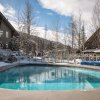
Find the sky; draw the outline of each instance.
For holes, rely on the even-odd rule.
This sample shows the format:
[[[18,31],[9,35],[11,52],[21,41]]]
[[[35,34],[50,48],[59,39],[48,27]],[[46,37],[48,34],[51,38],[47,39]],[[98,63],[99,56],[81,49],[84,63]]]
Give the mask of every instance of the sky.
[[[59,35],[60,33],[60,37],[62,37],[64,28],[69,26],[71,21],[71,15],[74,14],[77,16],[81,10],[82,14],[82,19],[84,20],[86,27],[87,38],[88,37],[92,34],[89,31],[90,26],[89,25],[91,24],[89,24],[91,20],[90,20],[92,16],[91,16],[96,0],[29,0],[34,8],[35,12],[35,19],[38,25],[37,27],[41,34],[38,36],[43,37],[44,37],[44,27],[47,26],[48,30],[48,34],[47,38],[51,40],[55,38],[54,37],[52,33],[53,33],[54,29],[53,25],[54,25],[55,22],[54,22],[58,17],[60,20],[60,24],[61,28],[58,30],[60,30]],[[15,16],[16,18],[17,10],[23,9],[24,8],[25,0],[0,0],[0,10],[8,19],[16,28],[16,23],[14,21]],[[63,39],[59,40],[62,41],[62,40]],[[6,11],[7,9],[7,13]]]

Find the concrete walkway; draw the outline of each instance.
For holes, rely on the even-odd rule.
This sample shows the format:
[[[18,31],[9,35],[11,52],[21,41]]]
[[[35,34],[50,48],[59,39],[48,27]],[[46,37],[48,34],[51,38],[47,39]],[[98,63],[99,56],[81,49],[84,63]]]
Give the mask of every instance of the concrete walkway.
[[[83,68],[89,69],[100,70],[100,66],[85,65],[75,64],[62,63],[48,63],[56,66],[65,67],[70,67]]]
[[[0,100],[100,100],[100,89],[96,90],[84,91],[20,91],[16,90],[18,91],[10,90],[0,89]]]

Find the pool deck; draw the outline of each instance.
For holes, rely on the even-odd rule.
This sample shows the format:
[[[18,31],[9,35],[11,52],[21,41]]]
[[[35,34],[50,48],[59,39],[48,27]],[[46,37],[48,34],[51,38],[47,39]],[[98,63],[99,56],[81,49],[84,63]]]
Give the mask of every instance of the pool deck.
[[[0,100],[100,100],[100,89],[94,90],[80,91],[78,90],[74,91],[76,90],[70,91],[26,91],[14,90],[10,90],[0,89]]]
[[[100,66],[96,66],[86,65],[74,64],[66,64],[66,66],[70,67],[74,67],[83,68],[92,69],[96,70],[100,70]]]
[[[19,65],[19,63],[18,63],[14,62],[16,63],[11,63],[3,65],[0,66],[0,72],[3,71],[4,71],[11,68],[15,67]]]

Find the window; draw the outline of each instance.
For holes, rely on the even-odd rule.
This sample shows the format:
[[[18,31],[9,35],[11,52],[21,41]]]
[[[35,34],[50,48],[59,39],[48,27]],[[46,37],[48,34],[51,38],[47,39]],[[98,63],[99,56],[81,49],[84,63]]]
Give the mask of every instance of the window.
[[[8,48],[8,43],[6,43],[6,48]]]
[[[6,30],[6,38],[10,37],[9,36],[9,34]]]
[[[3,32],[4,31],[0,30],[0,38],[2,36]]]

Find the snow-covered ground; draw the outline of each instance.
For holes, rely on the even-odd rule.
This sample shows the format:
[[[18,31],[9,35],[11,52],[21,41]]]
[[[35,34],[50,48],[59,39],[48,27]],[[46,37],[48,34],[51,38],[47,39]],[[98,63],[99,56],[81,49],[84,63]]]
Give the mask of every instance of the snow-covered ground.
[[[33,64],[37,63],[41,64],[42,62],[42,64],[47,63],[46,61],[39,58],[34,58],[36,59],[30,58],[32,59],[26,58],[22,59],[21,59],[16,62],[11,63],[1,62],[0,63],[0,67],[4,67],[8,65],[19,64]]]
[[[55,64],[63,65],[72,64],[76,64],[80,65],[80,62],[83,60],[79,59],[75,59],[77,60],[69,60],[71,61],[65,60],[67,61],[58,62]]]
[[[9,63],[1,62],[0,63],[0,67],[6,67],[8,65],[14,65],[19,63],[17,62]]]
[[[28,64],[31,63],[29,64],[34,63],[47,63],[47,62],[43,60],[39,60],[29,59],[22,59],[24,60],[19,60],[18,63],[23,64]]]
[[[0,67],[8,65],[11,65],[9,63],[1,62],[0,63]]]
[[[58,62],[54,62],[53,60],[53,62],[49,62],[39,57],[31,58],[27,58],[25,57],[24,59],[20,59],[16,62],[10,63],[0,62],[0,67],[7,66],[7,65],[20,64],[45,64],[50,63],[62,65],[63,63],[63,65],[70,64],[80,64],[81,60],[82,59],[78,59],[70,61],[64,60],[60,61],[60,59]]]

